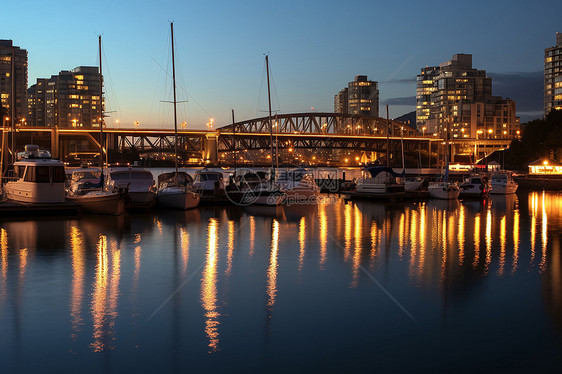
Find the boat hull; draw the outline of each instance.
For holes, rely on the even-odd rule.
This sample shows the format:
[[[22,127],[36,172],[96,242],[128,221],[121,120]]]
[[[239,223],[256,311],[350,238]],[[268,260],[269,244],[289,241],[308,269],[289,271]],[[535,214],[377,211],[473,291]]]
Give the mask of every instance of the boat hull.
[[[92,213],[114,215],[119,215],[125,213],[125,199],[121,193],[109,193],[107,194],[87,194],[82,196],[68,197],[67,199],[80,207],[80,210]]]
[[[515,182],[511,183],[503,184],[492,184],[492,188],[490,192],[490,194],[502,195],[513,194],[517,191],[519,185]]]
[[[430,184],[428,187],[428,191],[431,198],[448,200],[453,199],[458,199],[460,192],[458,186],[453,184],[441,183],[434,184]]]
[[[198,206],[200,201],[200,195],[191,191],[187,191],[181,188],[167,188],[160,191],[156,194],[156,201],[158,205],[165,208],[185,210],[194,208]]]
[[[246,206],[253,205],[276,206],[281,205],[285,198],[285,194],[282,192],[277,190],[273,191],[269,191],[265,190],[261,191],[246,190],[244,191],[228,191],[227,195],[229,200],[234,203],[238,205]]]
[[[12,201],[28,203],[61,203],[65,201],[65,196],[64,183],[36,183],[21,181],[16,181],[12,182],[7,182],[4,187],[7,199]]]
[[[128,192],[130,208],[135,209],[147,209],[153,207],[155,203],[155,193],[151,191],[143,191],[141,192],[137,191],[129,192]]]

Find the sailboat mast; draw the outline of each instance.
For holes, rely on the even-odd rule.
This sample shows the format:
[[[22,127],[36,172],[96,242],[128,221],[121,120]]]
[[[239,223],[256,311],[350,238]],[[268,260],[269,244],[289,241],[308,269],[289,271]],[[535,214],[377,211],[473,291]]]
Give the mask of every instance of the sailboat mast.
[[[446,168],[445,181],[448,182],[449,170],[449,159],[450,155],[449,138],[450,125],[449,116],[449,107],[447,103],[446,110],[446,127],[445,142],[445,146]]]
[[[405,171],[405,167],[404,152],[404,141],[403,137],[404,129],[404,125],[402,125],[401,128],[401,155],[402,161],[403,171]]]
[[[171,22],[171,35],[172,57],[172,65],[173,87],[173,99],[174,121],[174,131],[175,136],[174,141],[175,153],[174,151],[175,171],[175,177],[177,181],[178,169],[178,140],[177,125],[176,92],[175,66],[174,43],[173,22]]]
[[[273,151],[273,124],[271,120],[272,115],[271,106],[270,82],[269,73],[269,67],[268,56],[267,54],[265,58],[266,60],[266,69],[267,77],[268,97],[269,115],[270,139],[270,144],[271,162],[272,174],[269,178],[273,180],[274,176],[273,174],[275,169],[273,168],[275,167]]]
[[[10,118],[11,116],[11,137],[12,159],[12,164],[17,160],[16,150],[15,129],[15,120],[16,112],[15,108],[16,102],[16,92],[15,84],[16,86],[15,67],[15,48],[12,48],[11,63],[11,88],[10,97],[11,101],[10,105],[11,113]]]
[[[233,138],[233,142],[234,150],[233,148],[234,162],[234,175],[236,176],[237,167],[237,163],[236,142],[236,138],[235,133],[236,129],[235,126],[235,122],[234,109],[231,110],[232,116],[232,124]]]
[[[386,155],[387,167],[390,167],[390,141],[389,137],[390,127],[389,112],[389,108],[387,104],[386,106],[387,118],[386,145],[386,151],[387,151]]]
[[[102,46],[101,35],[98,35],[99,45],[99,101],[100,99],[99,105],[100,111],[99,109],[100,117],[100,154],[101,174],[103,178],[104,159],[104,155],[103,151],[104,145],[104,141],[103,126],[104,122],[103,103],[103,89],[102,66]]]

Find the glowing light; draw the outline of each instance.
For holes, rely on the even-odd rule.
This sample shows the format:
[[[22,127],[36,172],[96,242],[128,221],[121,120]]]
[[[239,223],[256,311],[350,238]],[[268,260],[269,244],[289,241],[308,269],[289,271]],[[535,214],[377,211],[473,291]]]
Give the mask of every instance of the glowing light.
[[[218,352],[219,334],[218,327],[220,323],[218,320],[219,315],[217,304],[217,271],[218,255],[217,251],[218,247],[218,220],[211,218],[208,225],[208,245],[205,268],[203,272],[203,277],[201,287],[201,299],[203,308],[205,311],[205,332],[209,340],[208,346],[210,349],[209,353]]]
[[[234,221],[229,220],[228,223],[228,241],[227,262],[227,268],[224,273],[228,276],[232,275],[231,274],[232,268],[233,255],[234,247],[234,238],[235,230]]]
[[[358,283],[361,261],[362,247],[361,243],[362,237],[362,219],[363,217],[359,209],[356,204],[354,207],[354,221],[353,223],[355,228],[354,233],[355,248],[354,250],[352,267],[353,271],[352,276],[352,282],[351,287],[357,287]]]
[[[344,210],[344,261],[348,261],[350,255],[350,251],[352,236],[351,232],[352,218],[352,208],[350,204],[346,204]]]
[[[255,232],[256,228],[255,224],[255,220],[253,216],[250,216],[249,222],[250,230],[250,250],[249,255],[252,256],[254,251],[255,239]]]
[[[91,302],[91,310],[93,322],[93,341],[90,345],[93,351],[98,352],[102,351],[105,347],[104,339],[105,331],[105,307],[107,300],[108,266],[107,243],[107,237],[100,235],[97,246],[97,257],[96,274],[94,284],[94,289]]]
[[[491,211],[492,210],[488,209],[486,219],[486,248],[485,267],[485,271],[487,272],[492,259],[492,220]]]
[[[181,229],[180,227],[180,246],[181,250],[182,266],[182,274],[186,274],[185,273],[187,269],[189,259],[189,255],[190,239],[189,234],[186,229],[182,227]]]
[[[305,217],[302,217],[299,224],[299,243],[300,247],[299,256],[299,271],[302,271],[303,266],[306,247],[306,222]]]
[[[519,211],[518,209],[514,211],[513,234],[514,249],[513,250],[513,257],[512,274],[513,274],[517,271],[518,265],[519,243],[520,238],[519,237]]]
[[[548,222],[546,210],[545,197],[545,192],[543,189],[542,196],[542,204],[541,235],[542,253],[541,257],[541,261],[539,267],[541,273],[546,270],[547,260],[547,246],[548,238],[547,234]]]
[[[278,260],[279,229],[279,223],[277,220],[273,220],[272,235],[271,242],[270,255],[270,259],[269,266],[267,272],[267,290],[268,300],[267,305],[269,309],[275,304],[275,300],[277,295],[277,287],[276,289],[277,282]]]
[[[498,276],[502,276],[504,272],[505,265],[506,251],[506,218],[507,217],[503,216],[500,221],[500,252],[499,263]]]
[[[464,246],[465,224],[465,218],[464,205],[460,205],[460,212],[458,226],[458,233],[457,240],[459,248],[459,266],[462,266],[464,262],[465,249]]]
[[[75,225],[70,228],[70,242],[72,261],[72,280],[71,293],[70,310],[72,329],[71,338],[75,341],[78,335],[78,333],[83,322],[81,315],[82,303],[84,291],[85,269],[85,260],[83,242],[82,236],[79,230]]]
[[[477,267],[479,263],[480,251],[480,214],[477,214],[474,219],[474,260],[472,265],[474,269],[475,268]]]
[[[320,232],[320,267],[323,271],[323,267],[326,261],[327,255],[327,250],[328,228],[328,224],[326,210],[326,205],[323,203],[319,205],[319,210]]]

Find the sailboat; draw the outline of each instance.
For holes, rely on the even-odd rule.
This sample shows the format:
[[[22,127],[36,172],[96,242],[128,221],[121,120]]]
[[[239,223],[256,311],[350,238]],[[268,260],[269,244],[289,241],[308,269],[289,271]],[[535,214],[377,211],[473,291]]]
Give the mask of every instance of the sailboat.
[[[267,74],[269,111],[270,145],[271,169],[268,176],[267,172],[247,170],[244,174],[234,176],[235,185],[227,191],[227,195],[229,199],[239,205],[258,205],[277,206],[282,204],[285,199],[286,195],[281,189],[278,183],[275,183],[275,160],[273,149],[273,127],[271,109],[271,99],[269,79],[269,65],[268,54],[265,58]]]
[[[175,171],[174,175],[161,183],[159,182],[156,198],[158,204],[163,207],[175,209],[180,209],[184,210],[196,207],[199,203],[200,199],[200,195],[192,190],[190,185],[185,180],[180,182],[180,175],[178,172],[178,152],[177,113],[176,108],[177,104],[176,97],[175,65],[174,46],[173,21],[171,24],[172,62],[173,94],[174,124],[174,151]]]
[[[99,94],[100,100],[100,163],[99,182],[91,181],[87,180],[94,174],[97,179],[99,174],[95,171],[92,173],[81,170],[77,170],[73,172],[71,185],[67,193],[66,199],[75,203],[79,206],[81,210],[93,213],[116,215],[124,214],[126,201],[125,196],[126,192],[122,189],[112,188],[111,190],[104,187],[103,126],[104,126],[103,99],[102,57],[101,42],[101,34],[99,37],[99,82],[100,90]]]
[[[444,200],[456,199],[459,197],[460,191],[458,184],[448,181],[449,169],[449,122],[447,122],[446,141],[445,139],[446,151],[446,167],[445,174],[444,178],[440,181],[434,182],[429,183],[428,190],[430,197],[438,199],[446,199]]]

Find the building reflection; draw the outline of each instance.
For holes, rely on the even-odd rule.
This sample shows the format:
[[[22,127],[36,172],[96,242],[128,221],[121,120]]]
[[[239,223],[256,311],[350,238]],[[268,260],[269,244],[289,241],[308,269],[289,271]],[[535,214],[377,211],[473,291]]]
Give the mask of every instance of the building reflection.
[[[1,268],[1,278],[2,276],[1,282],[2,286],[0,292],[1,301],[4,301],[7,295],[7,288],[8,266],[8,237],[7,232],[4,228],[0,228],[0,246]]]
[[[115,348],[114,343],[115,340],[114,333],[115,324],[118,313],[119,288],[121,265],[121,254],[116,241],[111,241],[108,246],[108,237],[100,234],[97,246],[97,258],[95,276],[91,303],[92,325],[93,330],[91,348],[95,352],[100,352],[109,349]]]
[[[558,335],[562,336],[562,250],[561,246],[562,236],[562,194],[545,193],[537,192],[532,197],[535,202],[540,199],[541,203],[540,210],[541,219],[545,222],[541,224],[541,228],[548,227],[548,234],[541,239],[543,242],[544,266],[539,268],[542,273],[541,281],[542,285],[542,295],[546,310],[553,321]],[[531,196],[528,203],[531,205]],[[539,209],[535,203],[534,208]],[[548,262],[546,259],[548,254]]]
[[[306,250],[306,221],[305,217],[301,217],[299,224],[299,235],[298,233],[299,241],[299,269],[298,267],[299,272],[302,271],[304,263],[304,259]]]
[[[230,220],[228,222],[228,226],[227,259],[227,267],[225,271],[226,276],[230,276],[232,271],[232,267],[233,255],[235,244],[235,228],[234,221]]]
[[[277,292],[277,284],[278,262],[279,238],[279,222],[274,219],[272,225],[272,233],[270,251],[269,266],[267,272],[267,297],[268,295],[267,306],[270,311],[275,303]]]
[[[70,312],[72,327],[72,333],[71,338],[75,341],[83,324],[83,319],[81,314],[84,295],[84,287],[86,271],[85,258],[85,253],[84,244],[81,232],[77,226],[73,225],[70,228],[69,238],[70,236],[70,246],[72,262],[72,278],[71,293]]]
[[[208,345],[210,353],[219,351],[219,332],[218,328],[220,324],[219,319],[220,315],[218,311],[217,300],[217,277],[218,255],[218,220],[210,217],[208,225],[208,234],[207,245],[206,264],[203,273],[201,288],[201,300],[204,311],[205,325],[205,332],[209,342]]]

